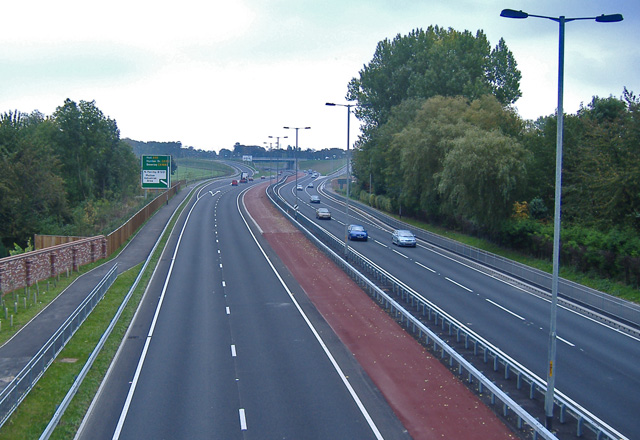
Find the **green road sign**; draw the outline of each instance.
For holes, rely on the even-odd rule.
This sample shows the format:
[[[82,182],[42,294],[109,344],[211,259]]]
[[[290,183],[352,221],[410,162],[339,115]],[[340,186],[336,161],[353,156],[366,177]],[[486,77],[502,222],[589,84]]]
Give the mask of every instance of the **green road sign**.
[[[171,186],[170,178],[171,162],[171,156],[167,155],[142,155],[141,160],[141,187],[144,189],[169,189]]]

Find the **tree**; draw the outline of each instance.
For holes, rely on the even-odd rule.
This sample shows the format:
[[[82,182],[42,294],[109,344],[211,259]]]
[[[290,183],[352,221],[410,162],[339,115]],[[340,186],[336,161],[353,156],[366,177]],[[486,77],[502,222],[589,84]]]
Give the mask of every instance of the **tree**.
[[[640,229],[640,149],[640,100],[625,89],[623,99],[618,99],[611,96],[607,98],[594,97],[590,104],[581,108],[577,116],[584,134],[576,152],[579,162],[570,177],[574,192],[569,199],[571,215],[586,224],[591,224],[606,229],[619,226]]]
[[[119,130],[115,121],[107,117],[96,107],[95,102],[80,101],[79,105],[67,98],[62,106],[58,107],[52,117],[55,130],[52,134],[54,149],[61,162],[70,206],[76,206],[83,202],[97,198],[113,199],[132,189],[136,185],[138,164],[130,146],[121,140]]]
[[[450,215],[459,215],[472,220],[494,232],[498,230],[502,222],[508,218],[520,187],[526,180],[526,164],[528,159],[526,150],[511,138],[496,130],[486,131],[475,127],[466,131],[463,136],[453,141],[452,148],[443,160],[442,172],[438,174],[438,191],[442,196],[445,208]]]
[[[386,174],[387,188],[395,188],[391,195],[402,202],[404,211],[436,221],[442,220],[442,216],[460,216],[484,222],[495,219],[482,215],[476,205],[469,203],[462,196],[474,194],[480,188],[472,188],[471,180],[461,183],[464,187],[454,188],[452,178],[461,170],[448,159],[468,151],[470,157],[465,159],[465,166],[471,167],[467,172],[473,171],[472,161],[476,161],[486,179],[483,191],[495,190],[501,196],[481,200],[494,205],[488,208],[497,221],[508,217],[510,207],[524,180],[513,175],[517,170],[524,171],[524,162],[529,157],[517,143],[516,138],[522,130],[522,122],[512,110],[503,108],[496,98],[485,95],[471,102],[462,97],[447,98],[439,96],[423,101],[417,109],[408,102],[394,109],[392,118],[377,131],[388,133],[389,144],[383,151]],[[498,178],[494,169],[485,169],[489,166],[479,154],[468,146],[468,135],[475,142],[478,133],[486,134],[490,144],[480,143],[477,148],[483,147],[488,158],[493,156],[490,142],[496,142],[495,149],[505,155]],[[523,161],[522,167],[518,168],[513,163],[518,160]],[[475,171],[465,178],[474,179]],[[405,118],[399,119],[394,115],[401,115]],[[407,118],[414,114],[412,121]],[[506,149],[505,144],[512,144]]]
[[[386,39],[378,43],[373,58],[348,85],[347,99],[368,106],[358,108],[356,115],[363,121],[365,138],[372,135],[371,131],[388,120],[392,108],[408,98],[430,98],[438,95],[447,97],[460,96],[473,100],[483,95],[493,93],[501,104],[507,105],[516,101],[521,95],[519,88],[520,74],[515,61],[502,38],[493,52],[483,32],[479,30],[475,36],[468,31],[461,32],[451,29],[430,26],[427,30],[417,29],[405,36],[398,35],[391,41]]]
[[[65,195],[64,182],[60,176],[59,162],[46,141],[46,133],[50,132],[50,123],[40,113],[35,112],[30,115],[16,112],[0,115],[0,166],[3,171],[0,175],[0,237],[5,248],[13,248],[15,244],[24,248],[34,232],[53,233],[69,218]]]

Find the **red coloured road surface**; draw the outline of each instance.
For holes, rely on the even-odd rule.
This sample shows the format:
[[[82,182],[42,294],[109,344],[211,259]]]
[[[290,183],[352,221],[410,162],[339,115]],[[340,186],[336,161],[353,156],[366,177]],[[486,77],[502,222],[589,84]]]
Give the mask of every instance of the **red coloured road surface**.
[[[291,272],[319,311],[341,340],[349,349],[385,397],[412,437],[417,440],[446,439],[513,439],[518,437],[457,378],[412,337],[408,334],[381,309],[339,268],[321,252],[279,213],[266,196],[265,184],[254,187],[245,194],[245,204],[250,214],[261,228],[265,238]]]

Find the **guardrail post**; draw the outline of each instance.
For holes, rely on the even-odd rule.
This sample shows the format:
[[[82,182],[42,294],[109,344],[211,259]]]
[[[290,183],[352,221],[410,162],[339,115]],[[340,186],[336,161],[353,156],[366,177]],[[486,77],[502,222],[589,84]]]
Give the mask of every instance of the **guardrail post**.
[[[577,425],[576,436],[578,437],[582,437],[583,433],[583,429],[584,419],[583,417],[579,417],[577,421]]]
[[[530,385],[530,388],[529,397],[532,401],[533,400],[535,396],[536,385],[535,382],[532,381]]]

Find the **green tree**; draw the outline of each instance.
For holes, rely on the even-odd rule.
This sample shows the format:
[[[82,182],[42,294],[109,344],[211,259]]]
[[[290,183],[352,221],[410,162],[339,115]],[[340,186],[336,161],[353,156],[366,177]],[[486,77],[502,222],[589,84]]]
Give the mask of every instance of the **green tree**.
[[[482,176],[494,176],[483,184],[485,188],[492,187],[501,196],[490,198],[485,202],[495,204],[489,209],[498,221],[508,216],[510,207],[521,188],[522,180],[512,174],[518,170],[524,171],[524,161],[529,157],[514,139],[522,130],[522,121],[512,110],[504,109],[497,99],[489,95],[485,95],[471,102],[462,97],[447,98],[439,96],[423,101],[418,109],[405,115],[415,114],[414,119],[391,127],[389,123],[382,125],[380,131],[400,129],[388,137],[390,141],[385,156],[387,188],[396,185],[397,189],[389,194],[402,203],[404,212],[438,221],[444,216],[460,216],[483,222],[494,219],[479,214],[475,205],[462,202],[461,195],[473,193],[476,189],[467,181],[464,194],[452,187],[451,180],[458,170],[448,157],[467,150],[471,156],[463,162],[467,165],[472,161],[478,161],[478,171],[482,171]],[[496,170],[479,168],[489,166],[469,148],[464,140],[469,136],[478,134],[483,132],[491,142],[496,142],[496,150],[505,155],[500,170],[499,178],[495,176]],[[492,156],[489,145],[481,143],[487,155]],[[518,169],[513,162],[518,160],[523,161],[522,166]],[[509,150],[503,146],[509,142],[513,145]],[[388,122],[396,122],[393,116]],[[466,178],[473,179],[472,173]]]
[[[54,233],[69,217],[65,195],[64,183],[59,174],[59,163],[48,144],[45,135],[50,124],[41,114],[35,112],[30,115],[16,112],[0,115],[0,166],[4,172],[0,174],[0,236],[5,247],[13,248],[15,244],[24,247],[35,232],[46,233]]]
[[[444,159],[442,170],[438,175],[438,190],[442,196],[445,208],[450,215],[459,215],[472,220],[494,232],[498,231],[501,224],[511,215],[512,206],[521,187],[526,180],[526,164],[528,159],[526,150],[511,138],[497,130],[487,131],[475,127],[466,131],[463,136],[453,141],[453,146]]]
[[[67,98],[62,106],[57,108],[52,118],[55,128],[52,135],[56,153],[62,163],[62,169],[70,205],[76,206],[83,202],[97,198],[113,199],[121,196],[124,192],[132,190],[137,180],[137,170],[139,166],[130,146],[119,138],[119,130],[115,121],[107,117],[96,107],[95,102],[80,101],[79,105]]]
[[[461,32],[431,25],[427,30],[417,29],[405,36],[398,35],[391,41],[386,39],[378,43],[373,58],[348,85],[347,99],[368,105],[358,109],[357,115],[363,121],[365,137],[371,135],[370,131],[386,122],[390,116],[392,108],[408,98],[428,98],[436,96],[463,96],[471,100],[492,92],[503,105],[514,103],[521,94],[519,88],[520,75],[513,57],[503,39],[492,51],[484,33],[480,30],[474,35],[468,31]]]
[[[608,229],[619,226],[640,229],[640,149],[640,103],[637,97],[625,90],[624,99],[594,97],[590,104],[580,109],[577,117],[581,124],[583,136],[576,153],[580,161],[569,178],[574,190],[568,197],[569,211],[573,217],[586,224]]]

